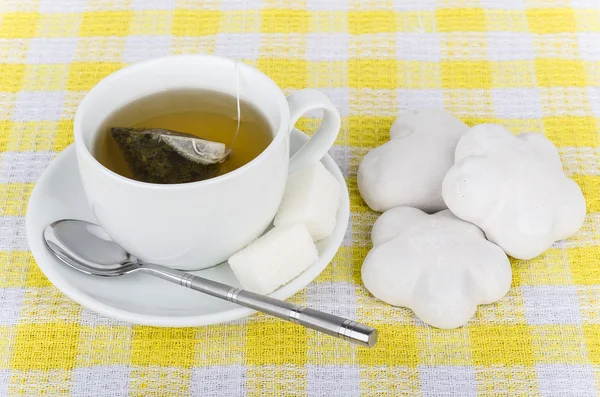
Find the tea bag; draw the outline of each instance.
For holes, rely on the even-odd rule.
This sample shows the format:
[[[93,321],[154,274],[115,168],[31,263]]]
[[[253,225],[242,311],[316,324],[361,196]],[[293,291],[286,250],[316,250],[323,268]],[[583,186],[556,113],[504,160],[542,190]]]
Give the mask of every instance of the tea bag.
[[[130,128],[114,127],[110,128],[110,133],[119,147],[134,178],[144,182],[164,184],[182,183],[198,181],[211,178],[218,175],[221,166],[231,155],[232,149],[239,132],[241,120],[239,66],[238,61],[235,61],[237,118],[237,127],[232,140],[228,147],[223,143],[205,140],[190,134],[157,128]]]
[[[230,152],[223,143],[205,140],[190,134],[156,128],[130,128],[112,127],[109,132],[121,151],[134,178],[144,182],[164,184],[184,183],[198,181],[214,177],[218,174],[222,163],[229,157]]]

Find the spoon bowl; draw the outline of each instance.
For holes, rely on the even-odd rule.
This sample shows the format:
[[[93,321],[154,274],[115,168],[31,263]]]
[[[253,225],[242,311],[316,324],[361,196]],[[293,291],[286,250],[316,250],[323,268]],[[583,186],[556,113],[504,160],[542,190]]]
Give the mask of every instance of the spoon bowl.
[[[47,246],[55,255],[60,260],[71,267],[84,273],[106,277],[118,276],[130,273],[139,269],[141,265],[124,250],[113,241],[100,226],[86,221],[68,219],[54,222],[47,226],[44,231],[44,240]]]

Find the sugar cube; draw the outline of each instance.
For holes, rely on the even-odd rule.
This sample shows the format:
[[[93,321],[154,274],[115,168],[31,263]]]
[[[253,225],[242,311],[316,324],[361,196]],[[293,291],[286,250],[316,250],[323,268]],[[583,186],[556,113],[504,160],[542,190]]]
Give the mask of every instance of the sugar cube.
[[[338,181],[325,167],[320,161],[313,166],[297,172],[289,176],[282,202],[274,221],[275,226],[286,226],[301,223],[305,225],[315,241],[321,240],[332,234],[336,224],[336,218],[340,200],[341,187]]]
[[[256,293],[267,294],[294,278],[318,260],[318,252],[309,232],[304,224],[297,224],[292,226],[282,227],[275,227],[243,249],[234,254],[229,260],[230,267],[240,282],[243,288]]]

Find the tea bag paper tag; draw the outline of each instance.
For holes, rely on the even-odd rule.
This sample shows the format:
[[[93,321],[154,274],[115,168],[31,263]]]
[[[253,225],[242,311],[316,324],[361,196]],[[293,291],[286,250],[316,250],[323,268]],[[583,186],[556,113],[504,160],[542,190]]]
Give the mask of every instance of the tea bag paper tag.
[[[192,138],[174,135],[161,135],[160,139],[173,148],[177,152],[188,160],[207,165],[221,163],[227,159],[228,155],[225,144],[218,142],[209,141],[197,138]]]

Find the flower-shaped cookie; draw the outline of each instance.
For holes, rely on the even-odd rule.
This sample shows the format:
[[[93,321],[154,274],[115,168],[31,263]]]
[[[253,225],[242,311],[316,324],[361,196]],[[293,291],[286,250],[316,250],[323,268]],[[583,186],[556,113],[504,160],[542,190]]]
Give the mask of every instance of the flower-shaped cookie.
[[[358,187],[361,195],[371,209],[382,212],[394,207],[403,205],[416,207],[428,212],[433,212],[447,208],[442,199],[441,186],[445,174],[454,163],[454,150],[459,139],[468,129],[467,125],[443,110],[421,110],[399,114],[390,131],[390,141],[379,147],[372,150],[363,158],[358,171]]]
[[[483,124],[471,128],[461,139],[456,147],[455,164],[448,172],[443,181],[443,197],[449,209],[458,217],[479,226],[485,233],[488,239],[501,247],[507,254],[520,259],[530,259],[542,253],[556,241],[566,238],[577,232],[584,220],[586,209],[585,200],[578,185],[564,174],[557,150],[550,141],[540,134],[526,133],[516,137],[499,125]]]
[[[391,305],[407,307],[413,310],[420,319],[433,326],[441,328],[454,328],[466,324],[474,314],[478,304],[490,304],[500,299],[509,291],[512,275],[510,263],[502,249],[486,240],[483,233],[478,227],[457,218],[448,210],[429,215],[416,208],[398,207],[385,212],[375,223],[372,230],[373,249],[368,254],[362,266],[362,279],[367,289],[377,298]]]

